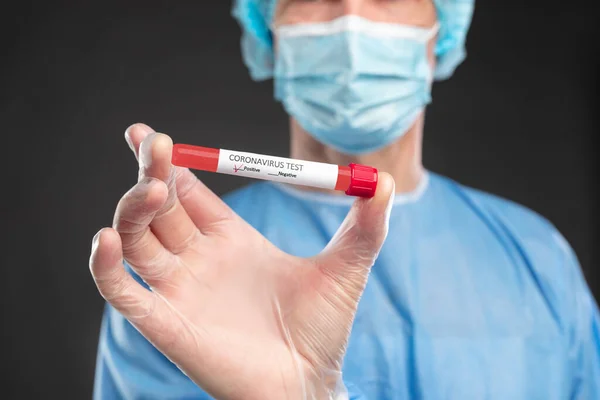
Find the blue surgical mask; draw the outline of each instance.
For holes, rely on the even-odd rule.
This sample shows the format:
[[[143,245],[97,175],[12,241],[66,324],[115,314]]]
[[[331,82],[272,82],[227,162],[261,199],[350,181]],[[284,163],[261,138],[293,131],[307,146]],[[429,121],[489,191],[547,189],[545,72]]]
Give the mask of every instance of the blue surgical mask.
[[[275,28],[277,43],[274,74],[275,96],[304,129],[319,141],[344,153],[353,154],[372,152],[386,146],[405,134],[431,100],[430,96],[433,73],[427,57],[427,43],[437,33],[437,25],[430,29],[371,21],[354,15],[349,15],[324,23],[285,25]]]

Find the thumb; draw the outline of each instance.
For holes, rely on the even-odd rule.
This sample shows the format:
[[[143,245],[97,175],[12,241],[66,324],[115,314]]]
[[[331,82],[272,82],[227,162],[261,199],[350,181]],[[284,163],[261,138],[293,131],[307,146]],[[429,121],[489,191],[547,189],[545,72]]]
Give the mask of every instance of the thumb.
[[[369,199],[361,198],[356,200],[344,221],[323,252],[317,257],[317,261],[322,271],[339,283],[348,294],[355,294],[357,299],[364,289],[370,268],[374,263],[387,236],[390,214],[394,198],[395,186],[393,178],[388,173],[380,172],[377,190],[375,196]]]

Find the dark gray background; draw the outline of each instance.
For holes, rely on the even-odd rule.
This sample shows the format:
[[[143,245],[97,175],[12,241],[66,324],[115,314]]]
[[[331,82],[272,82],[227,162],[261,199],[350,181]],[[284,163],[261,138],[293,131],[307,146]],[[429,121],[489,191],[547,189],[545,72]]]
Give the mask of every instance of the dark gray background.
[[[47,397],[90,398],[97,339],[103,303],[88,272],[90,242],[97,229],[109,225],[118,199],[136,181],[136,163],[122,137],[130,123],[141,121],[171,135],[176,141],[279,155],[288,154],[287,120],[280,106],[272,100],[272,83],[253,84],[242,63],[239,48],[239,29],[229,14],[230,1],[103,1],[22,1],[2,11],[5,20],[1,37],[0,112],[3,157],[1,282],[2,310],[2,359],[3,393],[18,393],[19,398]],[[500,0],[479,1],[468,43],[469,59],[449,82],[436,85],[426,125],[424,159],[427,167],[465,183],[509,198],[529,206],[554,222],[575,248],[596,296],[600,295],[598,259],[596,135],[598,131],[599,53],[597,19],[582,1],[533,1],[511,6]],[[200,174],[217,193],[223,193],[247,182],[241,178]]]

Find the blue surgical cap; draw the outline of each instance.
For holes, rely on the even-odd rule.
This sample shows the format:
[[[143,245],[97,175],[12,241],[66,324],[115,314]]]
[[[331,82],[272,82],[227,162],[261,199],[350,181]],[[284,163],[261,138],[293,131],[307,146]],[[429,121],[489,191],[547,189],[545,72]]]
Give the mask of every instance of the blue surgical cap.
[[[273,44],[270,27],[275,12],[276,0],[235,0],[232,13],[239,23],[242,29],[242,56],[253,80],[264,80],[272,77],[274,64]],[[450,78],[456,68],[466,57],[465,43],[473,12],[475,0],[433,0],[436,6],[440,28],[435,51],[437,58],[437,64],[435,74],[436,81]]]

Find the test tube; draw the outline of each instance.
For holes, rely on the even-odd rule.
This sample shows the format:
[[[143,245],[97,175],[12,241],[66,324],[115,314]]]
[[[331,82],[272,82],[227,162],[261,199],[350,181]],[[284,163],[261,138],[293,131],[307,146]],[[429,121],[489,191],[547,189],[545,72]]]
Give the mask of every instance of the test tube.
[[[241,176],[290,184],[342,191],[348,196],[373,197],[376,190],[378,178],[378,172],[376,168],[353,163],[346,166],[258,154],[245,152],[183,144],[173,144],[172,165],[216,173]]]

